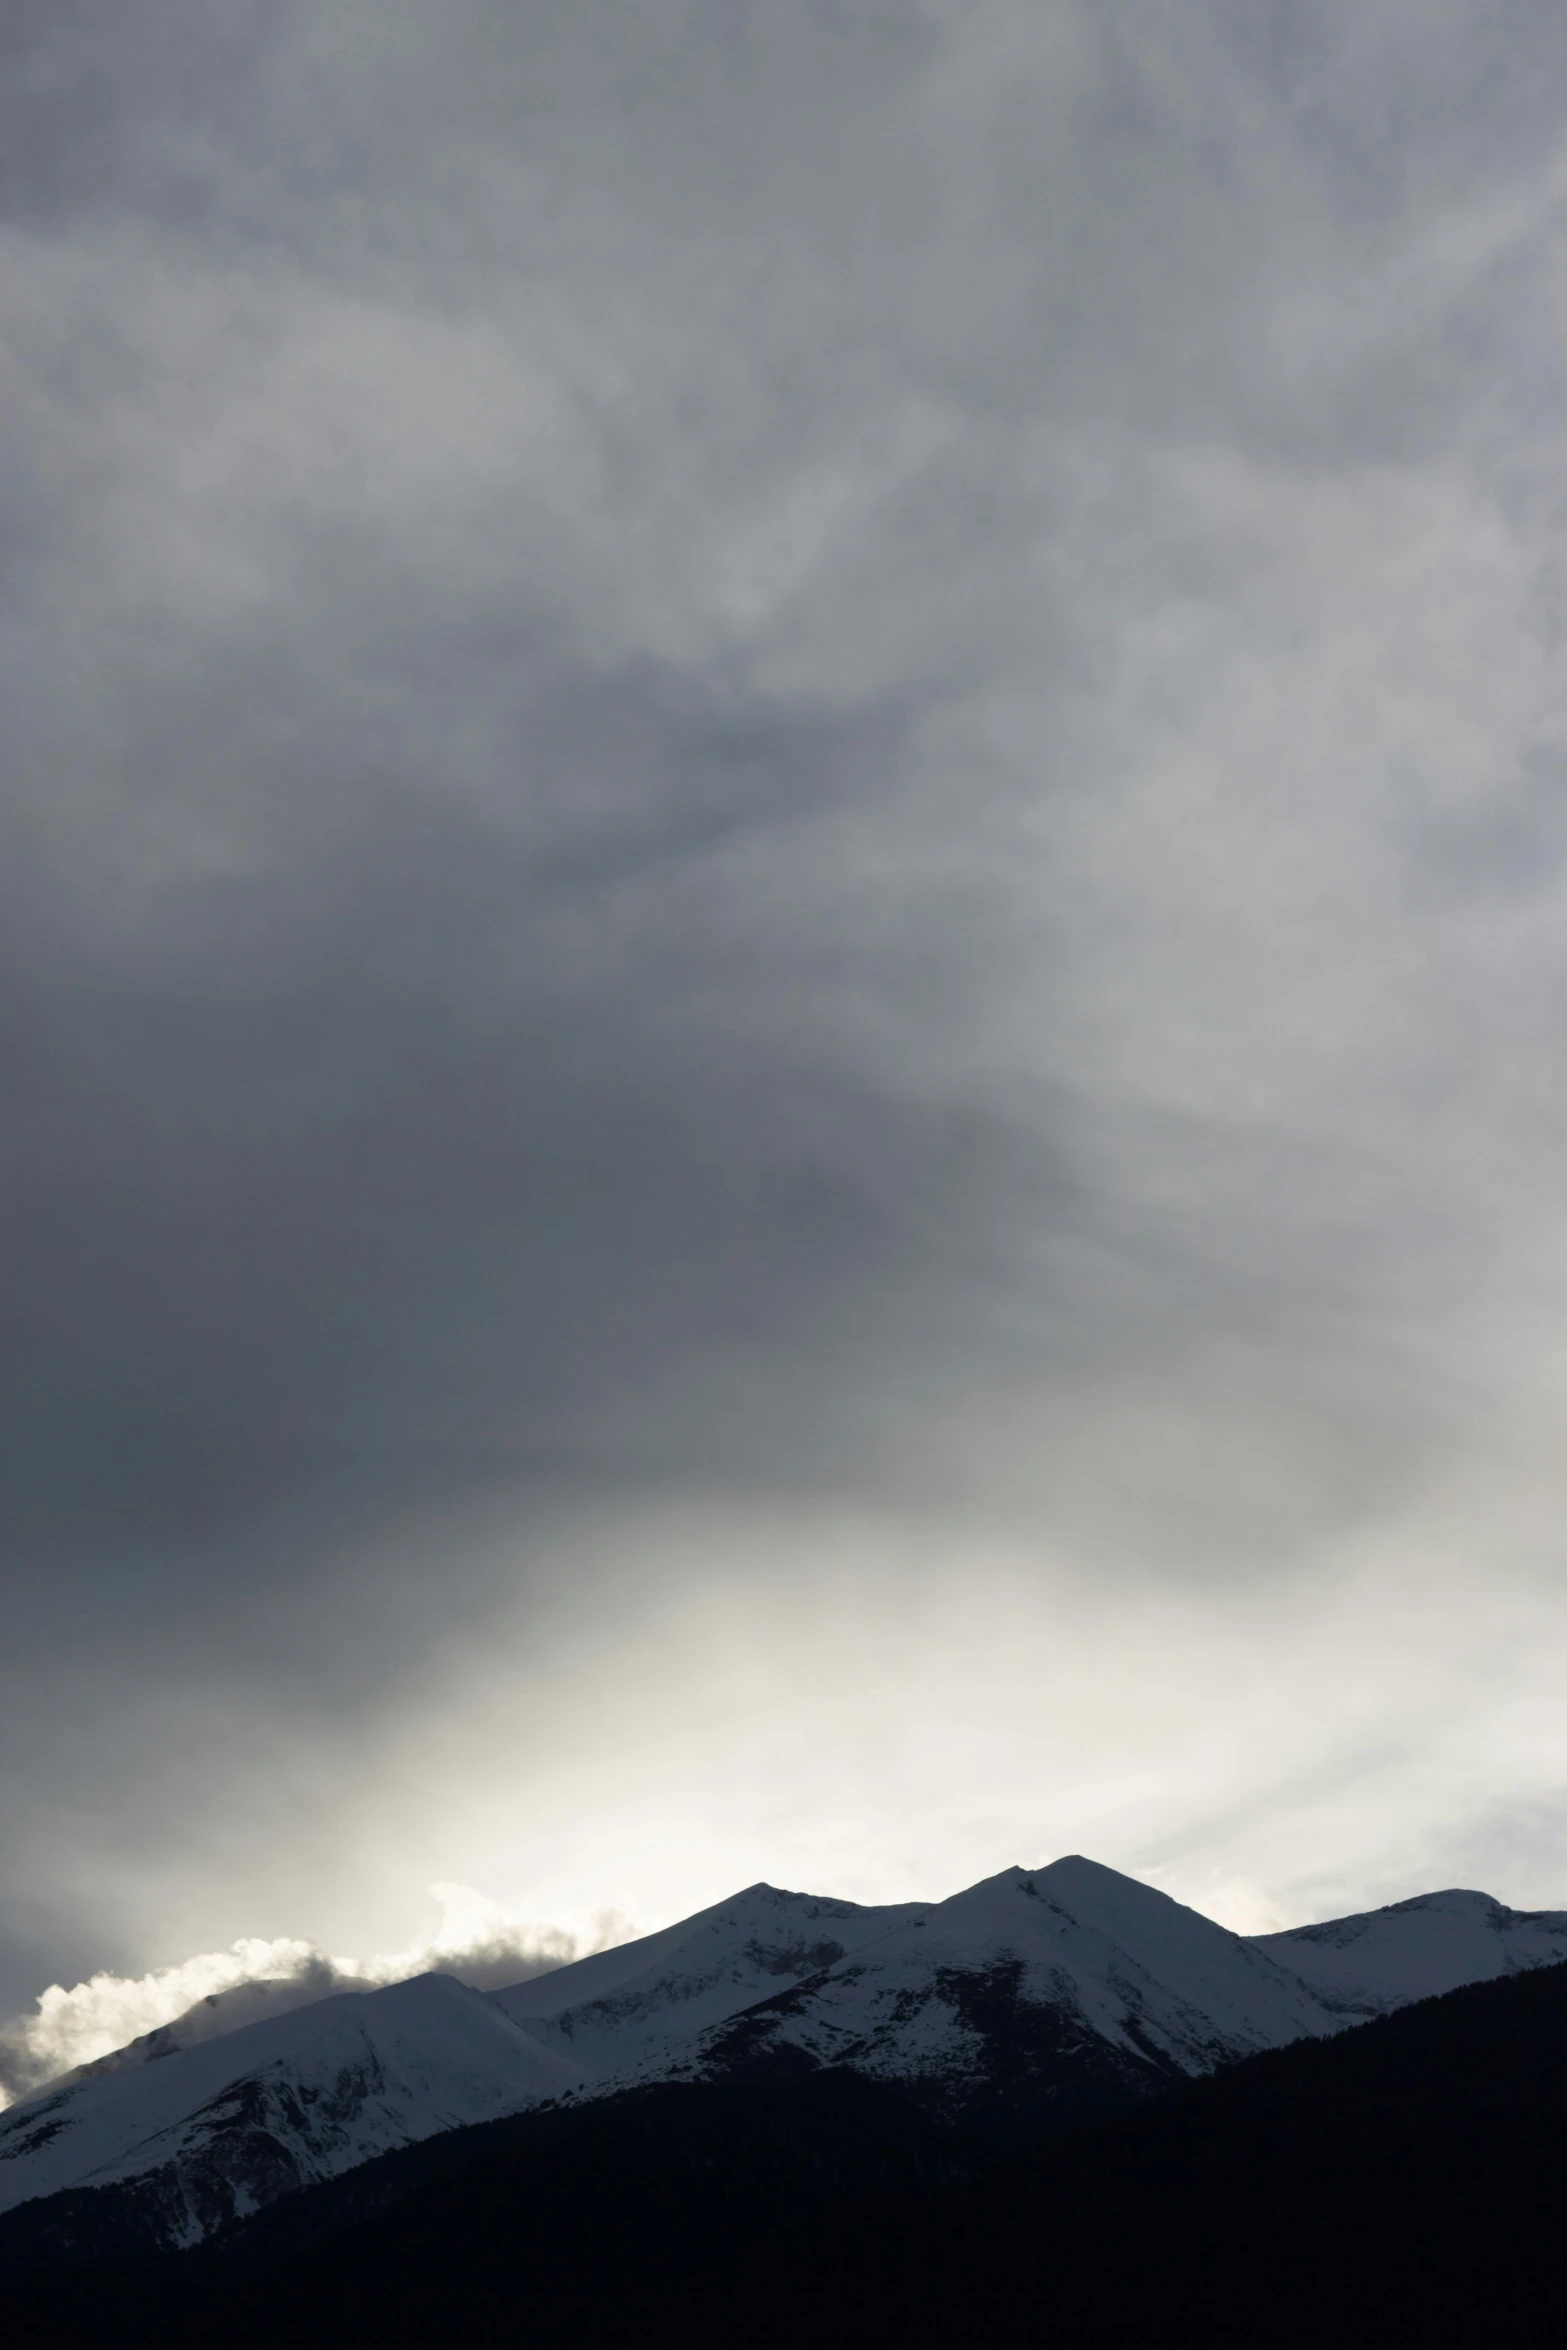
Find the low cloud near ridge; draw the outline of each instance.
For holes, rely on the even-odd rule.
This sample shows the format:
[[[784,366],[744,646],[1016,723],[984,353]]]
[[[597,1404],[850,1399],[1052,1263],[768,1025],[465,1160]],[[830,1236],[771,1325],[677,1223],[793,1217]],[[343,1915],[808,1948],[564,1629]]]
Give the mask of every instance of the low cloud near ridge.
[[[594,1939],[585,1942],[558,1928],[509,1918],[498,1905],[465,1886],[442,1883],[429,1888],[442,1910],[439,1926],[427,1942],[363,1960],[329,1954],[300,1938],[241,1938],[226,1950],[206,1952],[134,1979],[103,1972],[69,1988],[55,1983],[40,1994],[35,2011],[0,2026],[0,2108],[180,2017],[202,2000],[251,1984],[288,1985],[298,1996],[272,1997],[266,2004],[272,2014],[338,1992],[375,1988],[430,1971],[447,1971],[480,1989],[520,1981],[627,1938],[632,1928],[614,1913],[603,1913]]]

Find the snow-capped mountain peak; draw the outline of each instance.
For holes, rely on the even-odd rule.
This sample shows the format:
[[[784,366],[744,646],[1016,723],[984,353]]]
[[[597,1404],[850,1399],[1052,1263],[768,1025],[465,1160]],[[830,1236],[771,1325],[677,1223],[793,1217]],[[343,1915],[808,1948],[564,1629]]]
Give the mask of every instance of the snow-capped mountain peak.
[[[1516,1912],[1478,1890],[1448,1889],[1400,1901],[1387,1907],[1257,1938],[1255,1944],[1298,1975],[1335,2014],[1351,2023],[1473,1982],[1567,1960],[1567,1912]]]
[[[298,1975],[273,1978],[256,1978],[202,1997],[181,2015],[101,2057],[90,2060],[46,2085],[56,2092],[67,2082],[157,2061],[204,2042],[226,2036],[248,2025],[321,2003],[334,1987]]]
[[[1040,1871],[1013,1867],[961,1892],[837,1960],[821,1975],[773,1996],[693,2040],[675,2069],[698,2078],[742,2074],[777,2064],[836,2063],[907,2084],[940,2109],[968,2099],[986,2082],[1015,2106],[1025,2097],[1075,2110],[1097,2099],[1124,2101],[1172,2078],[1337,2025],[1311,1992],[1272,1958],[1154,1889],[1075,1856]]]
[[[821,1972],[847,1954],[926,1914],[928,1905],[918,1903],[872,1907],[757,1884],[666,1930],[493,1994],[502,2011],[542,2040],[591,2069],[618,2073],[629,2064],[655,2065],[663,2054],[775,1992]]]

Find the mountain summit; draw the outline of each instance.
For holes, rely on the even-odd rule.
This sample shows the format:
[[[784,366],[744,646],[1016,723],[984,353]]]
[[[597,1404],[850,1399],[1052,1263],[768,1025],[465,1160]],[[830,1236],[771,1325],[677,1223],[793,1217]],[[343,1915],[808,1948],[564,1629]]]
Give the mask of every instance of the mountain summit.
[[[791,1990],[777,1992],[701,2036],[666,2071],[671,2077],[745,2077],[782,2066],[843,2064],[876,2078],[900,2082],[943,2114],[1001,2117],[1032,2132],[1044,2123],[1127,2104],[1173,2080],[1309,2034],[1332,2032],[1338,2021],[1299,1979],[1268,1954],[1152,1888],[1075,1855],[1038,1871],[1011,1868],[894,1927]]]

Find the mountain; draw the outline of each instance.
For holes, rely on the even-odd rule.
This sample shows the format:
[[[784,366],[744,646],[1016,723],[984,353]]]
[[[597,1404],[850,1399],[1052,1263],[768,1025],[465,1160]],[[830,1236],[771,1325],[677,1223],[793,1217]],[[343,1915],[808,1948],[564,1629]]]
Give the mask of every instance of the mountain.
[[[295,1984],[246,1984],[57,2082],[0,2116],[0,2211],[71,2189],[114,2190],[94,2203],[88,2234],[185,2246],[278,2196],[350,2168],[395,2146],[593,2087],[617,2055],[652,2062],[704,2026],[733,2014],[779,1984],[808,1976],[919,1911],[921,1904],[876,1909],[756,1886],[676,1926],[489,1996],[437,1974],[367,1993],[340,1993],[297,2006]]]
[[[96,2268],[79,2261],[5,2278],[10,2337],[36,2350],[354,2350],[509,2350],[568,2341],[577,2350],[941,2350],[1376,2350],[1560,2342],[1567,2334],[1567,2136],[1567,1966],[1552,1966],[1477,1984],[1325,2038],[1304,2038],[1181,2084],[1112,2121],[1027,2149],[1000,2149],[929,2115],[902,2089],[837,2067],[755,2083],[661,2084],[447,2133],[291,2197],[194,2253]]]
[[[340,1994],[182,2046],[180,2032],[151,2034],[120,2056],[67,2077],[0,2117],[0,2210],[71,2187],[117,2188],[121,2216],[152,2240],[182,2246],[283,2194],[351,2167],[394,2146],[541,2102],[582,2084],[581,2068],[530,2038],[489,1999],[446,1975],[428,1975],[372,1992]]]
[[[929,1903],[864,1907],[845,1901],[795,1894],[758,1884],[666,1930],[587,1958],[492,1995],[505,2014],[540,2040],[596,2074],[618,2074],[629,2067],[657,2071],[698,2032],[844,1960],[848,1955],[927,1915]]]
[[[780,2069],[839,2065],[911,2088],[931,2110],[956,2118],[1005,2123],[1029,2131],[1117,2109],[1188,2076],[1300,2037],[1338,2030],[1340,2021],[1274,1957],[1146,1885],[1075,1855],[1038,1871],[1009,1869],[904,1922],[791,1990],[774,1994],[694,2038],[686,2052],[660,2068],[675,2079],[755,2078]]]
[[[245,2026],[323,2001],[336,1986],[314,1981],[308,1976],[253,1979],[202,1997],[180,2016],[113,2051],[73,2069],[68,2077],[77,2081],[159,2060],[205,2041],[223,2037]],[[46,2085],[52,2094],[60,2089],[64,2076]]]
[[[1410,2002],[1468,1984],[1567,1960],[1567,1912],[1515,1912],[1480,1892],[1453,1889],[1420,1896],[1375,1911],[1259,1937],[1253,1943],[1308,1984],[1322,2004],[1347,2021],[1361,2021]]]
[[[541,2106],[588,2107],[658,2083],[761,2086],[842,2068],[895,2091],[927,2117],[996,2143],[1033,2141],[1114,2115],[1260,2051],[1323,2037],[1452,1983],[1533,1969],[1567,1953],[1567,1914],[1515,1914],[1477,1894],[1448,1893],[1285,1934],[1243,1939],[1138,1881],[1075,1856],[1038,1870],[1010,1869],[940,1903],[869,1907],[757,1885],[666,1930],[489,1995],[441,1975],[291,2006],[298,1986],[248,1986],[57,2082],[0,2117],[0,2212],[26,2205],[34,2218],[0,2224],[12,2246],[190,2245],[275,2201],[404,2146]]]

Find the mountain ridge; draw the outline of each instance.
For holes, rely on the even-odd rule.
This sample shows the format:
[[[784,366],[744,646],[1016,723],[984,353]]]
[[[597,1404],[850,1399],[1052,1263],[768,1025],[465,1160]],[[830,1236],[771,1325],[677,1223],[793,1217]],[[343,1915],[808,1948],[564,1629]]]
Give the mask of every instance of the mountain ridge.
[[[1274,1935],[1240,1937],[1156,1889],[1077,1854],[1036,1869],[1008,1868],[939,1902],[868,1906],[756,1884],[663,1930],[490,1994],[434,1974],[369,1992],[342,1992],[215,2030],[211,2005],[51,2084],[0,2118],[0,2211],[79,2191],[113,2199],[154,2244],[192,2245],[289,2193],[441,2132],[552,2104],[585,2105],[657,2083],[743,2084],[839,2068],[901,2090],[933,2117],[1003,2139],[1030,2140],[1127,2110],[1177,2083],[1305,2038],[1327,2038],[1434,1991],[1567,1959],[1567,1912],[1514,1912],[1485,1895],[1450,1890]]]
[[[283,2200],[193,2253],[135,2259],[91,2232],[91,2193],[33,2207],[54,2232],[18,2243],[19,2212],[0,2224],[6,2315],[27,2349],[304,2350],[375,2342],[379,2350],[517,2350],[522,2343],[570,2341],[585,2350],[715,2350],[740,2338],[762,2350],[974,2350],[1254,2350],[1343,2349],[1467,2350],[1475,2341],[1557,2341],[1567,2315],[1567,2151],[1559,2121],[1567,2091],[1567,1965],[1480,1981],[1324,2039],[1304,2039],[1180,2085],[1114,2120],[1038,2147],[995,2150],[924,2114],[899,2090],[833,2067],[761,2086],[664,2084],[452,2131]]]

